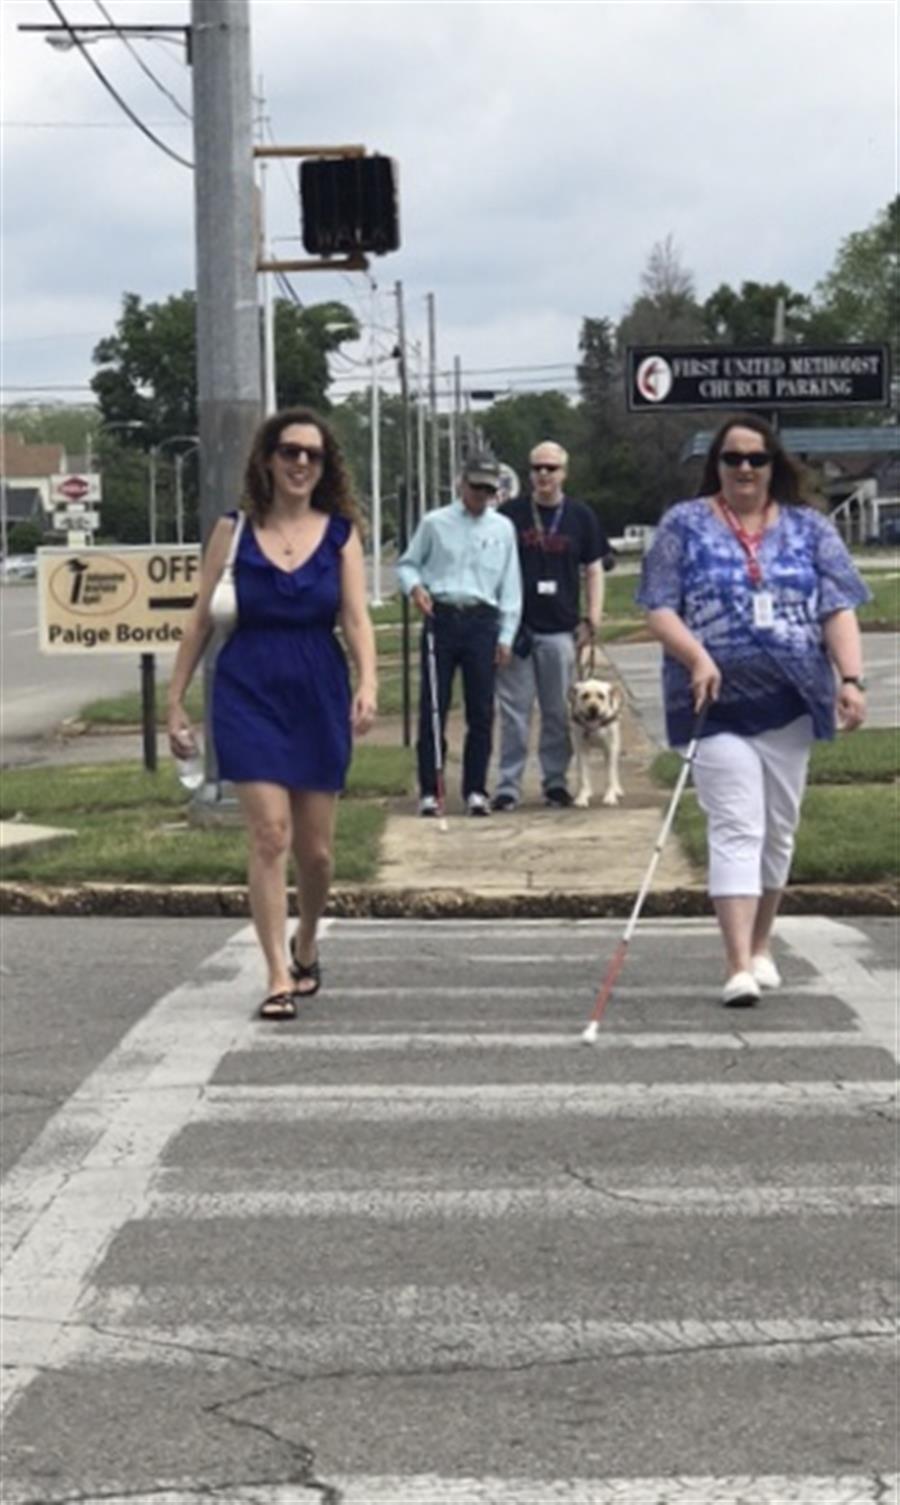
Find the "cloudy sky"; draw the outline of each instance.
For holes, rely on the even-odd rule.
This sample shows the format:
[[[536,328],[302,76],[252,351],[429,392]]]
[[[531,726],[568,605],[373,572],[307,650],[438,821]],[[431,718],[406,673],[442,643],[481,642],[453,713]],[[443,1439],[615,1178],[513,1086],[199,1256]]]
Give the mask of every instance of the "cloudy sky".
[[[392,284],[404,281],[410,335],[425,338],[425,293],[437,298],[439,365],[461,356],[469,386],[571,382],[583,316],[621,316],[637,289],[652,244],[671,234],[702,298],[721,282],[784,280],[805,292],[826,272],[843,237],[868,225],[897,189],[897,7],[892,0],[626,0],[622,3],[406,3],[252,0],[253,72],[262,83],[272,137],[281,144],[357,141],[396,157],[400,170],[403,249],[375,262],[378,324],[393,320]],[[124,290],[158,300],[193,284],[192,173],[167,157],[129,123],[77,53],[55,50],[17,25],[55,20],[46,0],[4,0],[2,377],[4,402],[49,396],[86,400],[93,344],[113,327]],[[190,75],[178,46],[160,41],[134,44],[154,83],[119,41],[103,41],[90,54],[141,119],[178,154],[191,156],[190,105]],[[280,255],[301,255],[293,163],[269,168],[270,225]],[[316,273],[292,279],[304,302],[339,296],[368,317],[366,280]],[[187,0],[103,0],[118,22],[185,23]],[[69,21],[102,22],[95,0],[60,0]],[[500,366],[529,368],[504,375],[482,372]]]

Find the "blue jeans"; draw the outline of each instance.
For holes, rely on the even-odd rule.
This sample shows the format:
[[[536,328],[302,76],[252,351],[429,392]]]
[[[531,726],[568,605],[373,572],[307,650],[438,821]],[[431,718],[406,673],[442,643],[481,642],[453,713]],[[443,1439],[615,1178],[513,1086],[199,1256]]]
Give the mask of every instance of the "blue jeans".
[[[446,768],[446,742],[444,730],[451,702],[454,674],[459,667],[462,676],[466,729],[463,754],[462,796],[465,800],[471,793],[485,794],[491,746],[495,677],[495,655],[499,631],[499,613],[489,606],[461,609],[437,604],[430,622],[434,632],[438,705],[443,763]],[[419,785],[421,796],[436,794],[436,775],[431,693],[426,636],[430,626],[423,626],[421,649],[421,691],[417,748]]]

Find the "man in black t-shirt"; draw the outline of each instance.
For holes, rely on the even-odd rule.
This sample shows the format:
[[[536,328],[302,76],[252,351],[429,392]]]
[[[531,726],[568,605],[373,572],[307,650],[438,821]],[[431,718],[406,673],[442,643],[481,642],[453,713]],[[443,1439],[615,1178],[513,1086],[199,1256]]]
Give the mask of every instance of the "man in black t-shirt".
[[[500,718],[500,757],[493,809],[513,810],[519,802],[533,703],[537,695],[541,719],[539,751],[545,804],[559,806],[573,804],[565,782],[572,751],[568,728],[567,693],[574,676],[576,647],[590,640],[599,629],[603,599],[603,561],[611,548],[592,509],[564,495],[568,456],[559,444],[548,441],[539,444],[530,454],[531,494],[506,503],[499,509],[516,527],[523,586],[522,623],[511,662],[497,675],[497,695]],[[585,579],[586,616],[579,618],[582,571]]]

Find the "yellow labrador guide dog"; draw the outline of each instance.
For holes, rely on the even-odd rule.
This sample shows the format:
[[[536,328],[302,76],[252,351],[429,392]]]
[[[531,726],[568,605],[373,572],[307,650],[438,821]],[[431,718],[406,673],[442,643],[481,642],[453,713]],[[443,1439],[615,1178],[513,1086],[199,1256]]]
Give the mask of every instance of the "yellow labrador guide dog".
[[[599,749],[605,759],[607,780],[602,802],[603,806],[616,806],[623,795],[619,774],[621,742],[620,723],[622,696],[619,687],[596,676],[595,654],[592,647],[582,651],[578,665],[578,677],[568,692],[570,733],[575,756],[578,786],[574,804],[577,808],[588,809],[592,794],[590,771],[590,757],[593,750]]]

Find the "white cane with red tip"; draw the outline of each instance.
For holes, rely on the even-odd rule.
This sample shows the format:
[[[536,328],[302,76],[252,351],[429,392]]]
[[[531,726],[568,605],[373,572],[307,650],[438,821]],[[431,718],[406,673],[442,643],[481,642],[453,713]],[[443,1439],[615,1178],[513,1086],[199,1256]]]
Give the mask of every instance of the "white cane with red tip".
[[[433,619],[429,618],[426,622],[425,629],[427,662],[431,707],[431,716],[439,831],[445,832],[448,830],[445,805],[445,792],[442,739],[438,698],[438,683]]]
[[[616,981],[624,964],[629,944],[671,828],[678,805],[688,779],[708,710],[707,702],[696,715],[691,740],[683,757],[683,763],[648,867],[622,937],[597,993],[590,1020],[581,1037],[583,1044],[593,1044],[597,1039],[602,1018]]]

